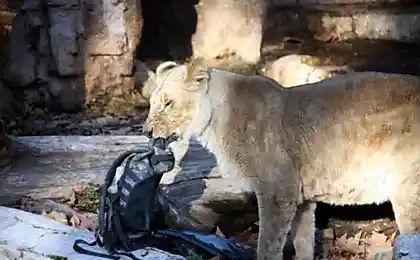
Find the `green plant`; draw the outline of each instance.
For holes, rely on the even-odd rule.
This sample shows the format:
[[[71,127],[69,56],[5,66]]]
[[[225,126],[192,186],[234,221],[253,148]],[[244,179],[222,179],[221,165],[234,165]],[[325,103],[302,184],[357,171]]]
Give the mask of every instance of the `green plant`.
[[[187,260],[203,260],[202,256],[201,256],[194,251],[190,249],[188,249],[188,253],[186,257]]]

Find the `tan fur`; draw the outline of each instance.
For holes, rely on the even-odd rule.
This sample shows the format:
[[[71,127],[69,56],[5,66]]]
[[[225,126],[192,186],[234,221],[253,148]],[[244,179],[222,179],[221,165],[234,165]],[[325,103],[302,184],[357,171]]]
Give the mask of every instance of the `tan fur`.
[[[281,87],[273,80],[260,76],[246,76],[226,71],[209,68],[199,62],[194,65],[180,65],[157,77],[166,77],[151,96],[151,105],[146,126],[153,131],[153,136],[165,137],[174,133],[184,138],[194,135],[216,156],[221,172],[236,172],[238,178],[245,178],[256,193],[259,205],[260,227],[258,247],[258,259],[281,259],[287,232],[292,229],[297,260],[313,259],[315,201],[320,201],[338,205],[379,203],[391,200],[400,233],[420,232],[420,79],[414,76],[368,72],[343,74],[317,83],[288,88]],[[208,75],[198,77],[191,75]]]

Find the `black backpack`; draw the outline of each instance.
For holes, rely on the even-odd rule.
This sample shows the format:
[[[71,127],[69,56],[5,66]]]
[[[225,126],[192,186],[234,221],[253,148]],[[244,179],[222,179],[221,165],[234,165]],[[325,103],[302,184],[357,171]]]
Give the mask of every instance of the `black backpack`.
[[[124,255],[135,259],[139,259],[130,252],[148,246],[162,249],[171,253],[187,256],[191,247],[195,251],[209,257],[220,255],[224,256],[228,259],[252,259],[251,254],[247,251],[237,246],[231,241],[212,234],[206,235],[184,230],[174,229],[169,229],[165,226],[163,218],[158,216],[164,216],[161,201],[159,184],[163,174],[173,169],[175,160],[171,151],[167,149],[167,143],[165,139],[158,138],[151,140],[148,146],[125,152],[114,161],[107,173],[104,183],[101,188],[99,218],[99,226],[95,233],[95,241],[89,243],[78,238],[74,243],[73,248],[76,252],[111,259],[120,259],[119,255]],[[81,244],[92,246],[97,245],[106,249],[109,254],[90,251],[81,247]]]

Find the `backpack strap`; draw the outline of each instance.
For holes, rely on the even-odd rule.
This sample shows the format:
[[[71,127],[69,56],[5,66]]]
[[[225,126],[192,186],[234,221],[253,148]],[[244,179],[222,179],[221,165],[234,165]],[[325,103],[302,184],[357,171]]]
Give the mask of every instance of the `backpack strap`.
[[[134,260],[142,260],[134,256],[130,251],[129,244],[129,240],[127,236],[123,232],[118,213],[114,215],[108,217],[111,217],[103,224],[108,225],[110,221],[115,228],[116,235],[118,236],[120,242],[122,242],[123,249],[128,252],[120,252],[111,247],[111,248],[107,247],[100,238],[99,234],[95,232],[95,241],[89,243],[81,239],[76,239],[73,246],[73,250],[79,253],[89,255],[110,259],[117,260],[121,258],[115,255],[123,255],[129,257]],[[96,252],[85,249],[80,246],[80,244],[84,244],[89,246],[93,246],[97,245],[100,247],[104,247],[108,252],[108,254]],[[110,211],[112,211],[116,197],[112,197],[110,204]],[[105,239],[109,239],[109,236],[103,238]],[[142,256],[143,258],[148,252]],[[103,231],[107,231],[106,229]]]
[[[121,257],[116,255],[121,255],[129,257],[133,260],[140,260],[142,259],[138,258],[131,253],[129,252],[120,252],[116,251],[111,254],[100,253],[98,252],[92,251],[85,249],[80,246],[82,244],[90,246],[93,246],[102,244],[103,243],[99,240],[95,240],[94,242],[89,243],[82,239],[76,239],[73,246],[73,250],[79,253],[83,254],[88,255],[105,258],[110,259],[117,260],[121,259],[119,258]],[[143,257],[147,255],[149,251],[145,251],[147,252],[141,256]]]
[[[89,243],[82,239],[76,239],[73,246],[73,250],[77,252],[82,254],[100,257],[110,259],[116,260],[120,259],[120,257],[107,254],[103,253],[96,252],[85,249],[80,246],[82,244],[90,246],[93,246],[102,244],[103,243],[99,243],[98,240],[92,241],[94,242]]]
[[[111,221],[113,222],[113,226],[115,227],[115,232],[119,239],[119,240],[122,244],[123,249],[126,251],[130,251],[129,243],[129,239],[127,235],[125,234],[124,234],[120,219],[120,215],[116,214],[111,217]]]

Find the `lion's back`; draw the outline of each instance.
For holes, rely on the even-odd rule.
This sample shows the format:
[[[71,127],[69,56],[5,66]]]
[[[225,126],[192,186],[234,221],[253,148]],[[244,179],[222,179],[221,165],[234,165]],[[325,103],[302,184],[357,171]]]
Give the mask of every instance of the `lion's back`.
[[[323,198],[328,202],[335,203],[371,203],[384,201],[389,195],[385,192],[378,192],[375,187],[379,184],[391,190],[396,183],[415,183],[409,179],[420,178],[417,166],[420,162],[420,155],[412,150],[420,150],[420,78],[416,76],[367,72],[339,76],[293,91],[290,106],[287,110],[288,116],[286,123],[289,127],[289,135],[298,140],[293,148],[305,164],[301,172],[311,190],[306,193]],[[350,195],[344,192],[349,190],[354,190]],[[335,194],[344,194],[339,197]]]

